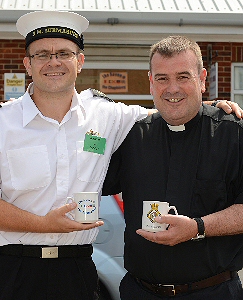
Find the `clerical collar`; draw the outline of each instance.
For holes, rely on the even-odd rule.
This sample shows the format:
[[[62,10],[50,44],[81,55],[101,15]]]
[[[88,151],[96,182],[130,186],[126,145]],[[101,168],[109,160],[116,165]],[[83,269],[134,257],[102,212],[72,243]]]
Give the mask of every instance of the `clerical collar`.
[[[168,128],[172,131],[179,132],[180,131],[184,131],[185,129],[185,125],[184,124],[176,126],[167,124]]]
[[[176,126],[170,125],[167,123],[168,128],[172,131],[175,132],[181,132],[186,130],[190,130],[188,129],[195,127],[196,125],[199,121],[201,117],[203,109],[203,107],[201,106],[196,116],[188,122],[184,124]]]

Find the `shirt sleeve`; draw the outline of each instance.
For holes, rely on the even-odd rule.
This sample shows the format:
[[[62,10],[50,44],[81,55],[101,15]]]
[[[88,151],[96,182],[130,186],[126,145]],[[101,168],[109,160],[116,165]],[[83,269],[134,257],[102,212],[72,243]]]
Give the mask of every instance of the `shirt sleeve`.
[[[136,122],[141,120],[147,117],[148,115],[148,111],[146,108],[136,105],[126,105],[123,103],[118,102],[120,103],[115,104],[117,105],[116,110],[117,108],[117,121],[119,121],[119,127],[115,140],[113,147],[113,151],[112,152],[114,153],[122,143],[133,126]]]

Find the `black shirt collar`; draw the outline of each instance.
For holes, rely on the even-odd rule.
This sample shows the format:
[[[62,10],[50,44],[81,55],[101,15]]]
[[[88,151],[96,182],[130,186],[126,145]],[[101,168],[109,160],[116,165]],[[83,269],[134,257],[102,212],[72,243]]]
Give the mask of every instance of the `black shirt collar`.
[[[196,116],[188,122],[185,124],[177,126],[172,126],[167,123],[168,128],[172,131],[178,132],[182,131],[187,130],[195,126],[198,122],[201,117],[203,109],[203,107],[201,106]]]

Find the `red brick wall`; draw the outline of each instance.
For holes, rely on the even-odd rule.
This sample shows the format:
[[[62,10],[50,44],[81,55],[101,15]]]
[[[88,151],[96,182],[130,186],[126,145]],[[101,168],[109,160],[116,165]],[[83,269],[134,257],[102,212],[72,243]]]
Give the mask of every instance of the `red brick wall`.
[[[231,63],[236,62],[243,62],[243,43],[233,43],[217,42],[213,43],[203,42],[198,42],[202,50],[202,54],[204,58],[204,65],[207,70],[209,76],[209,68],[207,64],[207,45],[210,44],[212,45],[212,63],[218,62],[218,99],[223,99],[230,100],[231,92]],[[203,96],[203,100],[208,100],[209,94],[209,81],[207,81],[207,91]]]
[[[204,60],[204,65],[207,70],[209,76],[209,70],[207,63],[207,45],[210,44],[212,45],[212,56],[215,56],[217,51],[217,57],[212,57],[212,63],[218,62],[218,66],[219,74],[218,73],[219,82],[218,99],[230,99],[231,79],[231,62],[243,62],[243,43],[229,43],[217,42],[213,43],[203,42],[199,42]],[[24,47],[24,40],[0,40],[0,101],[4,100],[4,73],[24,73],[25,69],[23,65],[23,60],[25,52]],[[209,88],[209,83],[207,80],[207,91],[203,96],[203,100],[208,100],[209,94],[208,90]],[[31,80],[27,75],[26,80],[26,87]]]
[[[3,100],[4,96],[4,73],[25,73],[25,69],[23,65],[23,59],[25,54],[24,45],[24,41],[20,40],[0,40],[0,101]]]

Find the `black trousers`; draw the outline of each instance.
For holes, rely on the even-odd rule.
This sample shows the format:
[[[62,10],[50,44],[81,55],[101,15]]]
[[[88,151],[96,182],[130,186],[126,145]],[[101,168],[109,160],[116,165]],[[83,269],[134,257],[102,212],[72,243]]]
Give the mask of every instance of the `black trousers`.
[[[46,258],[18,257],[14,256],[0,255],[0,300],[98,300],[98,278],[96,269],[91,257],[65,258]]]
[[[158,296],[149,291],[142,286],[128,273],[127,273],[122,280],[120,286],[120,292],[121,300],[170,300],[174,299],[183,300],[243,300],[243,291],[242,286],[240,280],[238,276],[234,277],[232,280],[228,281],[216,286],[203,289],[199,291],[177,296],[169,297]]]

